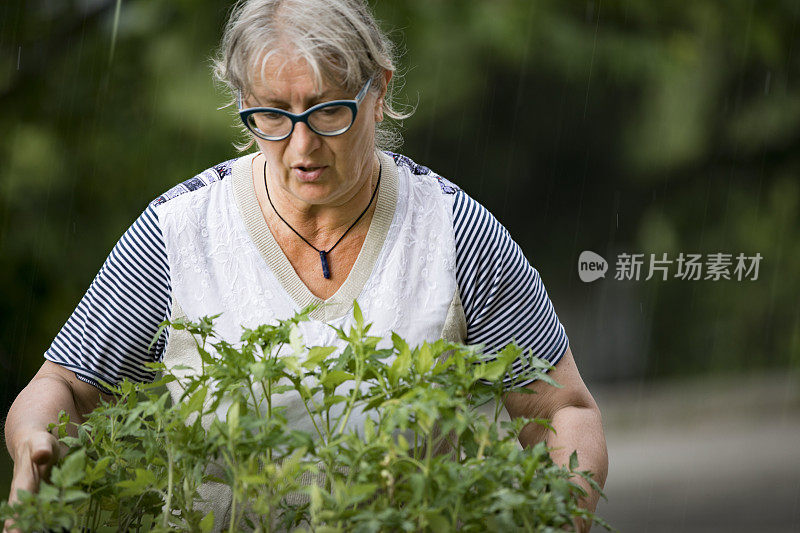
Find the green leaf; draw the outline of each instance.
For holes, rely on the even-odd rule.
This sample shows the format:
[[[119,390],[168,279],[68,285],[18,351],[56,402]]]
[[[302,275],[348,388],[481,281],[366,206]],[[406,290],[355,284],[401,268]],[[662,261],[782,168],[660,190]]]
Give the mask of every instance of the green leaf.
[[[519,357],[522,352],[520,348],[513,343],[510,343],[494,355],[491,359],[480,364],[474,374],[475,380],[482,379],[492,382],[496,382],[502,378],[507,373],[508,369]]]
[[[418,502],[422,500],[427,484],[426,480],[423,474],[415,473],[410,476],[409,480],[412,490],[412,503]]]
[[[397,443],[399,448],[404,452],[408,451],[410,447],[409,444],[407,440],[402,434],[398,433],[397,438]]]
[[[363,429],[364,431],[364,438],[365,442],[370,442],[374,439],[375,435],[375,425],[372,419],[368,417],[365,420]]]
[[[501,351],[497,353],[496,358],[497,361],[502,363],[506,368],[510,366],[513,362],[519,358],[522,353],[522,349],[512,342],[504,347]]]
[[[199,525],[202,533],[207,533],[211,531],[214,525],[214,514],[212,509],[200,522]]]
[[[396,332],[392,332],[392,341],[394,346],[396,350],[400,352],[409,350],[409,347],[406,341],[400,336]]]
[[[113,460],[113,456],[106,456],[101,458],[91,467],[87,469],[86,476],[83,481],[87,484],[90,484],[103,478],[107,474],[106,470]]]
[[[155,475],[152,471],[140,468],[135,469],[135,479],[131,480],[124,480],[117,483],[117,487],[123,489],[120,493],[121,496],[137,496],[145,492],[158,482]]]
[[[197,349],[203,363],[210,365],[215,364],[215,359],[211,356],[209,352],[203,348],[198,346]]]
[[[407,343],[393,331],[392,336],[393,344],[398,351],[398,355],[393,362],[390,368],[390,377],[393,383],[392,384],[396,386],[399,379],[407,377],[412,361],[412,357],[410,349]]]
[[[238,430],[240,415],[240,407],[238,402],[235,402],[228,410],[226,417],[226,424],[228,428],[228,432],[229,436],[237,435]]]
[[[353,380],[354,378],[353,374],[340,370],[332,370],[325,375],[320,382],[325,387],[334,389],[344,382],[349,380]]]
[[[197,412],[202,413],[205,400],[208,390],[206,386],[200,386],[191,396],[188,401],[181,404],[181,415],[186,418],[190,413]]]
[[[45,484],[40,485],[38,496],[41,499],[45,501],[55,501],[60,497],[59,491],[56,487],[50,484],[45,483]],[[31,497],[36,498],[33,494]]]
[[[434,362],[432,351],[429,343],[425,342],[419,349],[418,357],[416,367],[418,374],[423,375],[429,371],[433,365],[433,360]]]
[[[302,363],[302,367],[311,370],[318,368],[321,362],[338,348],[334,346],[328,346],[324,347],[320,346],[314,346],[309,351],[305,361]]]
[[[323,404],[322,405],[326,408],[336,404],[341,403],[348,401],[349,397],[341,395],[326,395],[323,400]]]
[[[533,418],[534,422],[539,425],[548,429],[548,430],[554,434],[556,434],[556,430],[555,429],[552,425],[551,420],[546,418]]]
[[[362,312],[358,302],[354,299],[354,308],[353,315],[355,320],[356,326],[359,332],[363,331],[364,327],[364,320]]]
[[[166,364],[162,362],[146,362],[142,364],[144,367],[154,371],[163,371],[167,370]],[[146,386],[149,384],[142,384]]]
[[[438,512],[434,511],[430,511],[425,515],[431,530],[434,531],[445,531],[452,530],[451,525],[447,519],[443,515]]]
[[[271,388],[271,392],[273,395],[282,394],[287,392],[296,390],[295,386],[291,385],[273,385]]]
[[[150,352],[155,344],[162,333],[169,325],[169,321],[165,319],[159,326],[148,348],[148,352]]]
[[[538,357],[533,354],[532,350],[529,350],[528,355],[526,362],[533,368],[546,371],[551,369],[555,367],[549,362],[545,359]]]
[[[304,351],[302,337],[299,328],[296,324],[292,324],[290,331],[290,345],[295,355],[301,355]]]
[[[63,488],[69,488],[74,486],[85,477],[86,451],[81,449],[67,456],[62,465],[53,468],[51,476],[51,480],[54,485]]]
[[[379,486],[374,483],[364,483],[362,484],[356,484],[347,486],[348,504],[352,505],[361,501],[373,495]]]
[[[71,448],[82,445],[83,441],[79,438],[69,437],[71,436],[66,436],[59,439],[59,440],[70,448]]]
[[[578,460],[577,451],[573,451],[571,455],[570,454],[569,465],[570,470],[575,470],[577,469],[579,465]]]
[[[62,494],[60,500],[64,503],[69,503],[74,505],[78,501],[87,499],[91,496],[89,494],[81,490],[77,489],[66,489]]]
[[[505,374],[507,365],[502,361],[496,360],[479,364],[476,368],[473,375],[475,380],[483,379],[492,382],[497,382]]]
[[[549,384],[550,385],[557,388],[563,388],[563,385],[560,384],[556,382],[556,381],[546,374],[542,373],[537,373],[536,376],[537,379]]]
[[[62,410],[61,410],[58,417],[59,423],[52,423],[48,424],[47,431],[50,432],[55,428],[58,428],[57,437],[60,439],[64,439],[67,435],[66,426],[69,425],[70,418],[69,414]]]
[[[436,375],[440,374],[446,370],[455,363],[455,359],[453,357],[449,357],[443,360],[438,358],[437,363],[433,368],[432,375]]]

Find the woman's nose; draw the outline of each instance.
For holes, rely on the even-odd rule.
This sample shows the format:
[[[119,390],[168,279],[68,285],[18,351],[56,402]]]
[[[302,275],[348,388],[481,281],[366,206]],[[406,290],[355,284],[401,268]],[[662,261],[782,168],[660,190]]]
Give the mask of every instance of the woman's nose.
[[[312,152],[320,145],[321,141],[320,136],[312,131],[308,126],[308,125],[302,122],[297,122],[289,139],[293,149],[296,153],[303,154],[307,154]]]

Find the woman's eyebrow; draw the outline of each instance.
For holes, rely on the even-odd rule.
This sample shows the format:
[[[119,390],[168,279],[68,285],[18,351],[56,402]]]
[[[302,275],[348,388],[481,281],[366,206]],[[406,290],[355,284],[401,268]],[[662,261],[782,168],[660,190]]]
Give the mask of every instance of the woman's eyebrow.
[[[253,99],[258,107],[272,107],[281,108],[290,106],[289,102],[271,95],[266,96],[262,98],[253,95]],[[320,93],[311,95],[304,102],[308,107],[328,101],[347,99],[344,97],[336,97],[331,90],[327,90]]]

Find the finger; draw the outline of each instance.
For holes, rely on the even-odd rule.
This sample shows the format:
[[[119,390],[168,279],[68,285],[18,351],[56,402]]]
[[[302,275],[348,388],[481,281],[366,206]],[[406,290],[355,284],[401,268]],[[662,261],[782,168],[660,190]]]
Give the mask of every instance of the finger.
[[[32,440],[30,447],[30,457],[33,462],[40,465],[52,465],[58,460],[59,452],[58,442],[56,438],[48,433],[41,433]]]
[[[20,490],[25,490],[32,493],[36,488],[36,483],[33,476],[28,476],[24,479],[19,480],[15,479],[13,480],[9,495],[9,503],[13,505],[19,501],[18,492]]]
[[[16,503],[18,499],[18,490],[24,490],[33,493],[38,491],[40,480],[48,477],[50,469],[57,459],[58,455],[50,440],[56,440],[51,435],[45,434],[41,436],[36,436],[24,445],[14,464],[14,470],[8,503]]]
[[[36,465],[29,459],[28,454],[24,454],[27,455],[23,459],[24,464],[15,463],[14,473],[8,499],[9,504],[13,505],[19,502],[19,497],[18,490],[25,490],[32,493],[37,492],[40,478]],[[15,523],[14,518],[9,518],[3,524],[3,533],[20,533],[22,530],[14,525]]]
[[[4,524],[3,533],[18,533],[22,531],[18,527],[13,526],[14,522],[13,519],[7,519]]]
[[[14,469],[8,502],[12,505],[18,501],[18,490],[26,490],[30,492],[34,492],[38,484],[38,472],[26,453],[14,464]]]

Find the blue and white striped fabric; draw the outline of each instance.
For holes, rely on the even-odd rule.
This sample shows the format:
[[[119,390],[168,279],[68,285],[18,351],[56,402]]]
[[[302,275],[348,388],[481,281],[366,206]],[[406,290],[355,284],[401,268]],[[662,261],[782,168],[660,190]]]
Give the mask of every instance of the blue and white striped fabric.
[[[519,346],[554,365],[567,352],[568,340],[538,273],[526,259],[520,248],[507,231],[488,210],[466,194],[463,190],[458,190],[454,203],[454,225],[456,244],[456,275],[467,324],[467,344],[483,344],[486,354],[495,353],[513,341]],[[519,358],[512,366],[510,375],[503,381],[509,385],[524,386],[534,379],[517,381],[513,377],[522,374],[528,365]]]
[[[391,154],[399,166],[405,166],[413,174],[430,176],[437,179],[444,195],[454,195],[453,214],[457,268],[456,276],[467,325],[467,344],[482,344],[487,355],[494,354],[513,341],[526,352],[555,365],[567,351],[568,340],[538,273],[526,259],[520,248],[507,231],[491,213],[457,186],[426,167],[401,154]],[[504,378],[505,385],[525,386],[534,380],[523,378],[530,366],[521,359],[512,364],[511,373]]]
[[[100,382],[116,384],[126,377],[134,381],[148,382],[154,380],[154,374],[143,368],[143,363],[159,360],[167,342],[167,329],[163,331],[152,349],[148,349],[162,321],[169,317],[171,306],[171,287],[166,251],[155,210],[151,204],[123,235],[113,249],[82,299],[45,354],[45,358],[75,372],[77,377],[107,392]]]
[[[152,381],[154,374],[142,368],[142,363],[160,360],[167,342],[167,330],[163,331],[151,349],[149,347],[161,322],[170,316],[172,302],[170,274],[165,245],[155,207],[175,197],[224,178],[230,174],[230,162],[225,162],[175,187],[153,201],[116,244],[86,293],[45,354],[45,358],[75,372],[78,378],[104,390],[100,382],[115,384],[125,378],[136,381]],[[484,344],[486,353],[490,355],[512,342],[555,365],[567,350],[568,340],[538,273],[528,262],[505,228],[481,205],[456,186],[406,157],[392,154],[399,165],[407,165],[415,174],[432,174],[439,180],[443,194],[453,195],[453,214],[456,254],[456,276],[467,324],[467,344]],[[520,386],[529,383],[531,379],[515,382],[514,377],[523,372],[527,364],[518,359],[504,382]]]

